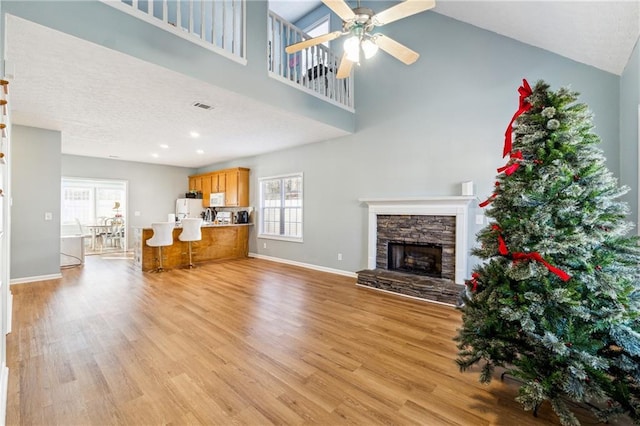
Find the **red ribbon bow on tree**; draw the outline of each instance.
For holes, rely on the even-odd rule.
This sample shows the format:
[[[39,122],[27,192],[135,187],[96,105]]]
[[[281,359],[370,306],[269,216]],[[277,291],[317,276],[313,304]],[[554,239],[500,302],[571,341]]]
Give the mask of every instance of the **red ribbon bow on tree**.
[[[501,234],[501,228],[497,225],[493,224],[495,225],[492,225],[492,229],[498,232],[499,252],[501,255],[506,256],[509,252],[505,242]]]
[[[529,85],[525,78],[523,81],[523,85],[518,88],[518,91],[520,95],[519,100],[519,108],[514,115],[509,124],[506,130],[505,135],[505,140],[503,152],[503,157],[510,153],[512,149],[512,140],[513,124],[517,117],[532,108],[532,104],[531,104],[525,99],[532,94],[532,90]]]
[[[568,281],[571,277],[570,275],[558,268],[552,265],[544,259],[540,253],[536,252],[526,253],[522,252],[510,253],[511,259],[515,262],[525,260],[534,260],[541,263],[551,272],[564,281]],[[509,251],[505,242],[501,234],[502,230],[498,225],[494,224],[491,228],[498,232],[499,253],[504,256],[509,256]]]
[[[491,196],[486,200],[483,202],[479,204],[479,207],[483,208],[487,206],[489,204],[498,196],[497,191],[497,189],[496,189],[495,189]],[[496,181],[495,183],[495,187],[497,188],[500,184],[500,183]]]
[[[520,161],[524,159],[522,153],[520,150],[510,155],[510,162],[506,165],[497,169],[498,173],[506,172],[504,173],[509,176],[515,172],[520,166]]]
[[[546,266],[548,270],[558,276],[562,280],[566,282],[572,277],[565,272],[556,267],[555,267],[548,262],[543,259],[540,253],[536,252],[528,253],[518,252],[511,255],[514,262],[522,260],[534,260],[541,263]]]
[[[471,278],[470,282],[472,286],[471,290],[474,292],[477,290],[478,284],[478,278],[481,276],[477,273],[475,271],[472,275],[472,280]]]

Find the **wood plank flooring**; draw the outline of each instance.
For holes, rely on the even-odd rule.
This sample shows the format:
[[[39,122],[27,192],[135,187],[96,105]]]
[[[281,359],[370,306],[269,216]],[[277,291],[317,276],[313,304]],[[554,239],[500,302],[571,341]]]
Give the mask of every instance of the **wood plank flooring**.
[[[142,273],[134,269],[130,260],[88,257],[85,267],[63,271],[63,279],[13,286],[13,331],[8,337],[9,387],[7,425],[42,425],[243,424],[254,425],[282,424],[498,425],[545,425],[558,423],[548,404],[543,405],[537,419],[513,401],[518,392],[513,382],[496,380],[488,387],[479,383],[477,373],[460,373],[454,361],[457,352],[452,338],[460,324],[460,313],[453,308],[356,287],[354,279],[256,259],[247,259],[207,264],[193,270],[176,269],[160,274]],[[581,418],[587,423],[596,423],[586,412]]]

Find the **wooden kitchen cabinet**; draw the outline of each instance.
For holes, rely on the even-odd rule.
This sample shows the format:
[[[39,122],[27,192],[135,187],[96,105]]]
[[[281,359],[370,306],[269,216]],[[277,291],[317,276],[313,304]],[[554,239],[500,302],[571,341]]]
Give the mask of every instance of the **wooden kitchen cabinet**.
[[[248,238],[251,224],[231,224],[227,225],[202,226],[201,231],[201,240],[193,243],[193,262],[200,263],[223,260],[246,258],[248,254]],[[134,232],[136,245],[134,251],[134,264],[143,271],[150,271],[156,267],[157,249],[147,245],[146,241],[153,236],[153,230],[149,228],[134,228]],[[182,231],[182,228],[174,228],[172,232],[173,238],[173,244],[163,248],[163,266],[167,269],[184,267],[189,263],[187,242],[180,241],[179,236]]]
[[[209,195],[212,191],[212,180],[210,176],[204,176],[200,179],[202,179],[202,188],[203,200],[203,204],[205,207],[208,206],[209,199]]]
[[[249,169],[238,168],[225,171],[226,184],[225,189],[225,202],[226,206],[249,206]]]
[[[214,193],[219,192],[225,192],[226,189],[225,184],[225,180],[226,176],[224,172],[216,172],[212,174],[211,175],[211,188],[213,189],[210,191]]]
[[[189,191],[195,190],[198,191],[202,192],[203,181],[202,176],[190,176],[189,179]]]
[[[210,193],[225,192],[225,206],[238,207],[244,207],[249,206],[249,169],[245,168],[231,168],[189,177],[189,189],[195,189],[202,192],[203,196],[203,207],[210,207]]]
[[[203,204],[204,207],[210,207],[210,193],[224,192],[226,191],[225,186],[226,177],[225,173],[214,172],[214,173],[209,174],[202,176],[202,182]]]

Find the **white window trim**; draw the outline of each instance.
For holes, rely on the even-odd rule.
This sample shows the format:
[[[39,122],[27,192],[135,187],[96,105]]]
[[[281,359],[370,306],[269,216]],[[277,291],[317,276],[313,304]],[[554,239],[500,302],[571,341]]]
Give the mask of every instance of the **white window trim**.
[[[298,238],[294,237],[281,236],[268,234],[260,234],[256,237],[259,239],[277,240],[282,241],[298,243],[302,243],[304,242],[302,237]]]
[[[304,177],[303,172],[294,172],[296,173],[291,173],[279,175],[264,177],[258,179],[259,192],[258,221],[258,232],[257,239],[263,239],[276,240],[290,242],[303,243],[304,231],[304,196],[305,192],[304,185]],[[300,177],[302,180],[302,206],[303,218],[301,224],[301,237],[295,237],[283,235],[267,234],[263,234],[263,224],[261,215],[263,206],[262,182],[266,180],[282,179],[289,177]]]

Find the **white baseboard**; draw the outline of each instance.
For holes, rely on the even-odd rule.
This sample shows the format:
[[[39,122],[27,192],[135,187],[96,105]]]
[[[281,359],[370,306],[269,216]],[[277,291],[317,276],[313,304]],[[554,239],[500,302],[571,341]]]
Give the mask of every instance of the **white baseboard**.
[[[263,255],[255,253],[249,253],[249,257],[253,257],[256,258],[275,262],[280,263],[292,265],[314,270],[331,273],[352,278],[357,278],[357,274],[354,272],[347,271],[331,268],[291,260],[268,256]]]
[[[18,278],[10,280],[10,285],[30,283],[34,282],[52,280],[59,279],[63,278],[61,273],[56,273],[58,274],[53,274],[37,276]]]
[[[7,403],[8,393],[8,384],[9,370],[4,362],[3,362],[0,368],[0,424],[5,426],[6,422]]]

